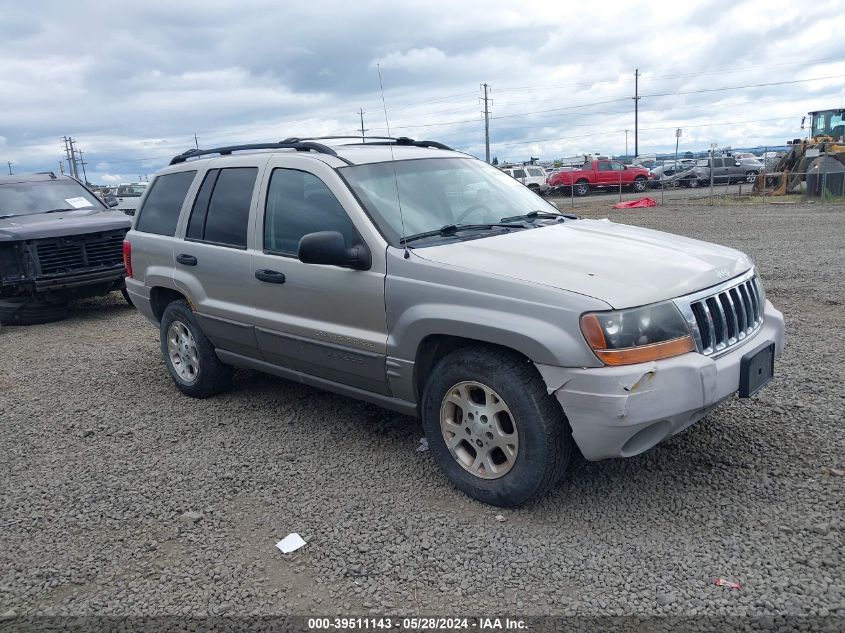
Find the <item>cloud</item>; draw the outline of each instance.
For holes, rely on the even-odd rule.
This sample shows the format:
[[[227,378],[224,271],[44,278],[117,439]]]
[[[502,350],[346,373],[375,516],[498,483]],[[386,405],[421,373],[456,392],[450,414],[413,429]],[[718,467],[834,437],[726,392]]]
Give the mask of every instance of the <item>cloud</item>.
[[[386,69],[401,70],[412,72],[435,72],[448,60],[446,54],[437,48],[427,47],[410,49],[406,52],[393,52],[370,63],[370,67],[374,68],[379,64]]]
[[[46,0],[33,7],[21,3],[0,25],[0,99],[3,113],[0,164],[11,160],[20,171],[54,169],[64,157],[62,136],[73,136],[84,153],[93,182],[121,175],[134,180],[165,165],[170,157],[194,146],[194,133],[202,146],[281,139],[290,136],[358,133],[360,107],[371,135],[386,132],[375,65],[380,63],[393,133],[436,139],[483,156],[484,146],[480,83],[490,84],[492,149],[500,159],[549,158],[589,151],[624,152],[626,131],[633,151],[633,70],[639,67],[641,95],[845,75],[845,44],[830,16],[841,13],[837,0],[818,0],[807,7],[783,0],[742,2],[714,0],[670,6],[634,1],[623,3],[516,3],[512,1],[396,3],[385,0],[327,0],[319,4],[252,0],[239,4],[151,0],[127,9],[99,0],[73,5],[57,0]],[[680,151],[719,144],[776,144],[800,135],[800,116],[810,110],[845,105],[845,82],[839,79],[719,92],[642,98],[639,103],[640,152],[674,149],[674,128],[684,127]],[[812,33],[813,37],[795,38],[795,32]]]
[[[124,181],[124,178],[119,174],[106,174],[101,174],[100,178],[103,182],[108,183],[120,183]]]

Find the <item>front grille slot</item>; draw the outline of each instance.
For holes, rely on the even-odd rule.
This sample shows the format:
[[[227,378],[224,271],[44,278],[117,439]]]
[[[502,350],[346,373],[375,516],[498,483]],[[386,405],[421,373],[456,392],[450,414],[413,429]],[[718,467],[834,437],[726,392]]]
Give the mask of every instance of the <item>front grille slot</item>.
[[[122,263],[122,245],[124,232],[116,234],[106,235],[95,234],[91,236],[76,236],[68,238],[58,238],[34,241],[35,251],[37,257],[41,276],[51,276],[113,267]]]
[[[709,355],[721,352],[737,344],[753,333],[762,325],[764,305],[756,277],[752,276],[736,285],[702,298],[697,298],[689,303],[690,324],[695,328],[696,341],[702,354]]]

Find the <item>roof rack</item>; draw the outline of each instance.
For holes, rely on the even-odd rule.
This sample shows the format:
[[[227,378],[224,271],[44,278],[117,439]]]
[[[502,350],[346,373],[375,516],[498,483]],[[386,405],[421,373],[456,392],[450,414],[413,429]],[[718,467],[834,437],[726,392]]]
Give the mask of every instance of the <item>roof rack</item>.
[[[287,139],[281,142],[271,143],[263,143],[236,145],[209,149],[194,149],[188,150],[172,158],[169,164],[173,165],[185,162],[188,159],[212,154],[229,155],[237,151],[244,151],[270,149],[293,149],[299,151],[313,151],[334,156],[350,164],[348,161],[338,156],[335,150],[323,144],[299,139]]]
[[[338,139],[354,139],[362,141],[351,145],[393,145],[436,148],[445,150],[454,151],[451,147],[436,141],[423,140],[419,141],[406,137],[374,136],[369,136],[364,139],[360,136],[323,136],[319,137],[306,137],[302,138],[294,137],[285,139],[285,142],[299,142]],[[364,142],[370,139],[374,140],[378,142]]]

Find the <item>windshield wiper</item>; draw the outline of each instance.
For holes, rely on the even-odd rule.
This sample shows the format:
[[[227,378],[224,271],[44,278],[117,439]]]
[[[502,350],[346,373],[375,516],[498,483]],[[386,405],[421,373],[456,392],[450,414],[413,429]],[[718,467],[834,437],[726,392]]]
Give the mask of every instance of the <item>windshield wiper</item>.
[[[427,238],[440,236],[447,237],[453,235],[458,231],[475,230],[488,230],[496,227],[517,228],[528,228],[521,224],[507,223],[502,222],[498,223],[476,224],[448,224],[441,227],[440,229],[413,234],[400,239],[400,244],[406,244],[409,242]]]
[[[558,221],[562,221],[565,219],[578,219],[574,216],[560,213],[544,212],[535,210],[523,215],[502,218],[499,222],[506,222],[520,220],[527,220],[532,221],[538,219],[554,219]]]
[[[44,213],[55,213],[69,211],[73,211],[78,210],[75,208],[56,208],[58,209],[53,209],[41,212]]]

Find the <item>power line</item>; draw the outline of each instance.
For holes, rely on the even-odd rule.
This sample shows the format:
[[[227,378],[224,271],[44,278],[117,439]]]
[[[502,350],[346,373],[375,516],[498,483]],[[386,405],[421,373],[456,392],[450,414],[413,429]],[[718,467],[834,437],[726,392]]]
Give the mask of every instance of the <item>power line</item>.
[[[845,77],[845,74],[831,76],[794,80],[756,84],[751,84],[738,86],[734,86],[714,88],[707,88],[685,91],[645,94],[641,97],[656,97],[671,96],[702,93],[754,88],[803,83],[831,79],[835,79]]]

